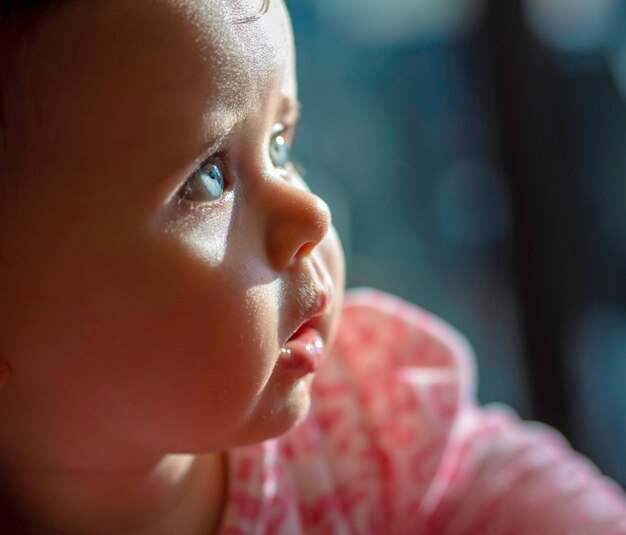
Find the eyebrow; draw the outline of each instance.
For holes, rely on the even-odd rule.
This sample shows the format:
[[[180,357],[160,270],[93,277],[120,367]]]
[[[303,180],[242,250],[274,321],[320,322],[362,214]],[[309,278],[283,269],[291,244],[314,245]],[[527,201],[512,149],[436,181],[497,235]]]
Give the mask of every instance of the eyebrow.
[[[221,128],[221,132],[217,135],[206,140],[196,158],[195,163],[199,164],[208,157],[222,149],[233,132],[242,121],[244,117],[241,117],[229,122],[227,126]],[[293,128],[297,126],[300,120],[302,107],[299,100],[284,96],[280,105],[279,116],[284,125]]]
[[[216,136],[211,138],[207,138],[206,142],[202,145],[201,149],[195,159],[194,164],[199,164],[207,158],[223,149],[224,146],[228,144],[227,140],[240,122],[236,120],[231,122]]]

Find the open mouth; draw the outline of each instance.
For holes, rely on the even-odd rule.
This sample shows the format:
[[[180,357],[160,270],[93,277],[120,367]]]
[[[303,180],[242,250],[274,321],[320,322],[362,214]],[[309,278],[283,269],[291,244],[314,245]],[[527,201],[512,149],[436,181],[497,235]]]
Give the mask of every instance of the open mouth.
[[[325,349],[323,339],[316,327],[317,322],[315,318],[302,324],[292,335],[281,349],[280,356],[280,360],[284,366],[303,375],[314,372],[318,370],[322,362]]]
[[[330,293],[326,291],[320,291],[315,294],[315,301],[311,303],[302,324],[294,331],[281,348],[279,359],[282,369],[290,370],[300,376],[317,371],[321,365],[325,355],[325,342],[324,337],[320,331],[322,320],[329,309],[331,301]]]
[[[299,337],[307,330],[311,328],[315,328],[314,322],[315,324],[316,322],[312,319],[302,324],[290,337],[287,341],[291,341]]]

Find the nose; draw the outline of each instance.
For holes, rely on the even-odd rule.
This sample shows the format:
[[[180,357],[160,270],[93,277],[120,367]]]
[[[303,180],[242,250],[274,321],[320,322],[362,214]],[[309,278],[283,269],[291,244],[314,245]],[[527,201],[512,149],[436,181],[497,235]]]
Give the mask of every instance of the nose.
[[[287,269],[299,260],[308,256],[322,240],[329,230],[331,223],[331,215],[328,205],[318,196],[300,187],[291,181],[279,179],[272,179],[267,182],[264,191],[264,205],[267,210],[266,243],[266,250],[270,263],[274,269],[281,270]]]

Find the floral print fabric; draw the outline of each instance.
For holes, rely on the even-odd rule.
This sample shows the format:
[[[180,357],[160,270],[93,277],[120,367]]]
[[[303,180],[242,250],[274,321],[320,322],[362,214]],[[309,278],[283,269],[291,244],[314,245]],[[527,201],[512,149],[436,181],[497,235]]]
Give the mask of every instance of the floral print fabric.
[[[397,298],[370,289],[348,293],[336,346],[314,381],[312,411],[302,423],[283,436],[253,446],[237,448],[230,452],[229,496],[220,534],[406,534],[485,535],[626,534],[626,502],[619,486],[599,473],[587,459],[572,451],[562,435],[542,424],[521,422],[510,408],[494,404],[480,409],[475,402],[474,356],[465,339],[441,320]]]

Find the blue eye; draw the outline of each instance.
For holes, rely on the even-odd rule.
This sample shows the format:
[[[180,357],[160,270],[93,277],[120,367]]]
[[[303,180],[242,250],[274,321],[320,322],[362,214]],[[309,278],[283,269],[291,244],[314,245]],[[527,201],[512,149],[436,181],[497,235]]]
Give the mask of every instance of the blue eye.
[[[208,163],[199,169],[198,174],[198,178],[206,189],[208,194],[215,198],[219,198],[222,194],[224,190],[224,178],[218,166],[212,163]]]
[[[270,157],[274,166],[278,168],[283,168],[290,162],[290,150],[287,142],[280,131],[272,136],[269,147]]]
[[[213,161],[209,161],[204,163],[195,171],[182,188],[180,196],[187,200],[198,202],[205,202],[217,200],[223,195],[225,186],[223,174],[218,165]]]

